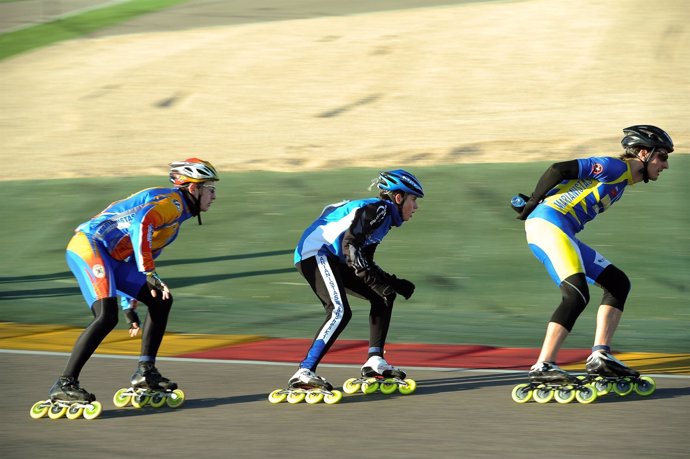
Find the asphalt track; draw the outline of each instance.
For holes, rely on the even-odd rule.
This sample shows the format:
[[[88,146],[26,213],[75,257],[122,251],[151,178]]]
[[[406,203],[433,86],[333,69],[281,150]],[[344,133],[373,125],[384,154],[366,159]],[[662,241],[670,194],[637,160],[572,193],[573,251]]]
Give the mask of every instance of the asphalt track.
[[[325,457],[338,458],[390,456],[401,458],[440,457],[510,457],[685,458],[690,448],[686,425],[690,399],[687,376],[657,376],[657,391],[650,397],[608,395],[591,404],[515,404],[510,397],[511,387],[524,380],[524,373],[451,369],[412,369],[409,374],[419,382],[414,395],[346,395],[339,405],[269,404],[267,394],[283,385],[294,370],[294,365],[213,360],[163,358],[157,363],[163,374],[173,377],[186,392],[186,403],[178,409],[115,408],[110,397],[126,383],[136,364],[135,356],[93,356],[80,378],[83,386],[96,393],[105,410],[97,420],[34,420],[29,417],[29,406],[46,395],[47,389],[66,360],[66,354],[29,351],[1,351],[0,356],[1,380],[6,391],[0,436],[0,452],[3,458],[43,457],[60,458],[127,457]],[[335,383],[356,375],[358,367],[323,365],[320,372]]]

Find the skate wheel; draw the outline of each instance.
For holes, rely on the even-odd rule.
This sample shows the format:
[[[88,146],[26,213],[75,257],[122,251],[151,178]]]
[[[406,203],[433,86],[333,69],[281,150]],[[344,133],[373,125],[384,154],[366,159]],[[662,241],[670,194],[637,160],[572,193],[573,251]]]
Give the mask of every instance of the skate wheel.
[[[566,387],[557,389],[554,393],[554,399],[559,403],[564,404],[571,403],[576,397],[576,392],[571,386]]]
[[[185,400],[185,396],[184,392],[180,389],[175,389],[166,397],[164,397],[165,402],[169,407],[174,409],[179,407],[183,404]]]
[[[39,419],[47,415],[50,406],[48,401],[40,401],[35,403],[32,407],[30,411],[30,417],[34,419]]]
[[[379,386],[379,384],[375,378],[371,378],[362,384],[361,389],[364,394],[370,394],[374,393],[378,390]]]
[[[71,405],[67,410],[66,417],[70,420],[75,420],[81,417],[84,411],[84,408],[80,406],[75,404],[76,405]]]
[[[150,398],[149,404],[154,408],[159,408],[163,407],[166,403],[166,398],[167,400],[166,394],[162,392],[157,392],[153,394],[152,394]]]
[[[620,396],[626,396],[633,392],[634,388],[634,384],[627,378],[626,378],[615,381],[613,384],[613,388],[614,392]]]
[[[598,396],[603,396],[609,394],[613,389],[613,383],[603,378],[599,377],[593,381],[593,386],[596,390]]]
[[[98,417],[102,413],[103,409],[101,403],[97,401],[92,401],[89,405],[85,407],[83,411],[83,415],[84,419],[88,420],[92,420]]]
[[[324,400],[324,394],[317,392],[311,392],[307,394],[306,395],[305,399],[307,404],[316,404]]]
[[[656,386],[654,379],[648,376],[641,376],[634,386],[634,391],[639,395],[644,396],[648,396],[655,392]]]
[[[326,394],[324,397],[324,402],[329,405],[338,403],[342,400],[343,396],[342,392],[341,392],[337,390],[333,390],[332,389],[331,394]]]
[[[361,384],[356,383],[357,379],[358,378],[351,378],[347,380],[346,380],[343,385],[343,391],[347,394],[353,394],[359,391],[361,387]]]
[[[395,381],[396,380],[388,379],[380,383],[380,389],[381,393],[386,394],[391,394],[397,391],[398,385]]]
[[[65,406],[61,406],[56,404],[51,406],[48,411],[48,416],[49,418],[54,420],[59,419],[65,416],[67,411],[67,407]]]
[[[113,397],[113,402],[116,407],[122,408],[131,403],[132,396],[128,394],[127,395],[128,389],[122,388],[115,393]]]
[[[301,402],[305,399],[306,395],[305,393],[300,393],[292,392],[287,395],[287,402],[291,404],[296,404]]]
[[[544,387],[540,387],[533,390],[532,396],[535,401],[542,404],[550,402],[554,397],[554,391],[550,389]]]
[[[132,405],[136,408],[138,409],[143,407],[149,402],[150,398],[150,396],[146,394],[140,393],[142,394],[137,394],[133,396],[132,395],[131,401]]]
[[[280,389],[276,389],[269,394],[268,398],[269,402],[273,404],[277,404],[282,402],[286,400],[287,396],[288,395],[282,391],[284,390]]]
[[[411,379],[405,379],[404,381],[405,385],[400,385],[398,386],[398,390],[401,394],[406,395],[412,394],[416,389],[417,385],[415,380]]]
[[[523,404],[527,402],[532,399],[532,391],[530,388],[530,384],[522,383],[524,384],[519,384],[514,387],[511,393],[511,399],[517,403]]]
[[[598,397],[597,390],[593,385],[589,384],[577,389],[575,395],[577,401],[582,404],[589,404],[595,401]]]

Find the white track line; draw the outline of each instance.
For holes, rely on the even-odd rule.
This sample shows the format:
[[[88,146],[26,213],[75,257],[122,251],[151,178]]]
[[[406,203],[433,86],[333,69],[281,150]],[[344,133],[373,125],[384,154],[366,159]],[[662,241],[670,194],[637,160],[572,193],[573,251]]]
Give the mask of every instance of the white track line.
[[[298,362],[284,362],[244,360],[205,359],[195,358],[171,357],[157,357],[157,360],[164,361],[200,363],[240,364],[259,365],[282,366],[295,366]],[[406,366],[405,369],[421,371],[457,372],[478,373],[503,374],[513,374],[517,376],[522,376],[526,374],[527,370],[480,369],[437,367],[410,367]],[[39,351],[0,349],[0,354],[32,355],[43,356],[69,356],[71,353],[61,352]],[[122,355],[100,354],[94,354],[93,357],[98,358],[113,359],[138,360],[138,356]],[[645,374],[645,376],[651,376],[655,378],[678,379],[690,379],[690,375],[650,374]],[[320,366],[325,367],[359,368],[360,365],[336,364],[320,364]]]

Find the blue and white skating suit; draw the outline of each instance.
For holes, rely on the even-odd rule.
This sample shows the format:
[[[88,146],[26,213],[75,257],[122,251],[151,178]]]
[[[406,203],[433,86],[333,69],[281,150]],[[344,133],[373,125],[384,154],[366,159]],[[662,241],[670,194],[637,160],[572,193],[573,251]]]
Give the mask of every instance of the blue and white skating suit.
[[[400,226],[403,222],[396,205],[390,201],[373,198],[338,203],[327,206],[316,221],[307,228],[301,237],[294,253],[294,261],[298,269],[308,282],[326,309],[327,317],[319,329],[300,367],[314,370],[350,320],[352,314],[346,292],[368,300],[371,306],[370,317],[370,350],[383,349],[392,313],[392,302],[388,305],[385,299],[376,293],[375,289],[386,284],[389,275],[375,265],[372,259],[375,249],[392,227]],[[353,248],[366,259],[370,268],[365,275],[357,275],[354,268],[347,265],[352,263],[348,247]]]
[[[525,223],[527,240],[534,255],[544,264],[552,279],[558,285],[569,276],[576,273],[585,273],[589,283],[594,283],[604,269],[611,264],[607,259],[585,244],[578,240],[575,236],[585,225],[620,199],[626,187],[633,184],[630,166],[628,162],[612,157],[592,157],[577,160],[579,168],[578,179],[563,181],[548,192],[545,198],[528,217]]]
[[[128,305],[127,298],[135,298],[146,281],[145,273],[155,270],[154,259],[161,253],[162,249],[173,242],[178,234],[180,224],[192,216],[181,190],[174,188],[149,188],[132,195],[125,199],[113,203],[100,213],[75,229],[75,233],[67,247],[67,261],[78,282],[85,301],[91,307],[96,300],[121,295],[125,298],[121,303],[123,309]]]

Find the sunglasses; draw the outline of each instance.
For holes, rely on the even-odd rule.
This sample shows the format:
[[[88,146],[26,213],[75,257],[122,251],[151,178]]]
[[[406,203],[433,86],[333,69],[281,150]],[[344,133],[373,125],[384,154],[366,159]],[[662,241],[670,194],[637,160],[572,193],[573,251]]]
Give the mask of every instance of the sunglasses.
[[[213,185],[201,185],[200,188],[207,189],[213,194],[215,194],[216,190],[216,187]]]

